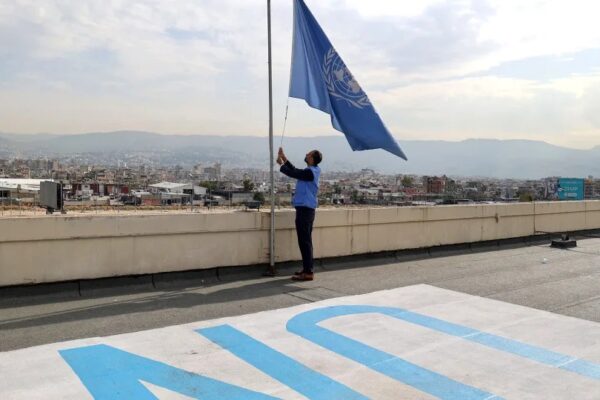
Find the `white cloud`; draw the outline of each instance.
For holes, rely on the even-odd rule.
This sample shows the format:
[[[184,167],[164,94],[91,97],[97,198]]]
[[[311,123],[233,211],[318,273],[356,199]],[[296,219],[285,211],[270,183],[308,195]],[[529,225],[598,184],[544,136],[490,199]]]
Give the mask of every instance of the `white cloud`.
[[[600,31],[597,27],[597,17],[600,13],[600,3],[592,0],[531,0],[527,1],[511,0],[491,0],[490,5],[494,10],[493,16],[481,28],[479,40],[490,40],[499,45],[497,51],[473,64],[473,70],[488,68],[507,61],[546,55],[558,55],[578,52],[583,49],[600,47]]]
[[[386,0],[372,0],[368,1],[360,0],[344,0],[344,7],[356,10],[360,15],[368,18],[387,17],[415,17],[423,14],[426,9],[437,4],[442,3],[442,0],[418,0],[408,1]],[[332,8],[340,7],[335,3],[329,3]]]
[[[258,134],[266,132],[266,3],[262,0],[180,0],[174,3],[161,0],[60,1],[36,1],[0,2],[0,130],[16,132],[52,131],[65,133],[118,129],[141,129],[173,133]],[[463,139],[469,137],[542,138],[553,143],[576,142],[579,147],[600,144],[597,106],[600,101],[598,72],[563,71],[565,75],[535,80],[536,70],[527,72],[533,77],[511,76],[511,61],[520,60],[526,67],[532,57],[570,56],[585,49],[600,49],[600,31],[595,20],[600,13],[600,2],[577,0],[460,0],[417,0],[409,3],[392,0],[305,0],[329,37],[376,105],[387,124],[399,138]],[[282,125],[288,79],[291,41],[292,1],[273,2],[273,34],[276,132]],[[291,100],[289,135],[335,134],[327,115],[309,108],[300,100]],[[488,70],[503,65],[502,76]]]
[[[561,79],[546,82],[541,82],[519,79],[488,77],[479,77],[411,85],[376,94],[376,102],[381,105],[382,116],[387,119],[389,127],[400,137],[408,139],[426,139],[443,138],[457,140],[473,137],[498,138],[526,138],[542,140],[571,147],[587,147],[597,143],[600,136],[600,121],[596,112],[600,99],[600,74],[585,77]]]

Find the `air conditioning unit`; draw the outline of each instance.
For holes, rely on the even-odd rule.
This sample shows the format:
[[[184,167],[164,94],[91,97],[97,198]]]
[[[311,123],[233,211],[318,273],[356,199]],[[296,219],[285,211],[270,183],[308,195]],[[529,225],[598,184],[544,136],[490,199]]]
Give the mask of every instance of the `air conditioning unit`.
[[[63,203],[62,184],[54,182],[48,181],[41,181],[40,184],[40,206],[46,208],[46,213],[51,215],[54,211],[59,210],[64,214],[66,213],[64,210]]]

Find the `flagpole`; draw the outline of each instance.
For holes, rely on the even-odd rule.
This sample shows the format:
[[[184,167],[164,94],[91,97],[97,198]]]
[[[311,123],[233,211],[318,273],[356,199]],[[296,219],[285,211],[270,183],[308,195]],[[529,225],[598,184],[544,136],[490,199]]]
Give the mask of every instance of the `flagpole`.
[[[268,79],[269,101],[269,138],[270,160],[270,195],[271,199],[270,220],[270,245],[269,249],[270,259],[269,268],[271,273],[275,274],[275,257],[274,253],[275,249],[275,202],[274,179],[274,160],[273,137],[273,109],[272,86],[272,65],[271,42],[271,1],[267,0],[268,49]]]

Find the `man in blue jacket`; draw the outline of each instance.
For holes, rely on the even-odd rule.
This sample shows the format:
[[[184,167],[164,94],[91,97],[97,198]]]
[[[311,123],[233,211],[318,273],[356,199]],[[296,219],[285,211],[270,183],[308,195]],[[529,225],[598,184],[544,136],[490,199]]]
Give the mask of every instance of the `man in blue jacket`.
[[[292,178],[297,179],[295,191],[292,201],[292,205],[296,208],[296,216],[295,223],[297,234],[299,247],[302,257],[303,265],[303,269],[295,273],[292,279],[299,281],[310,281],[314,279],[312,233],[313,224],[315,217],[315,210],[318,205],[317,195],[319,187],[319,179],[321,170],[318,165],[322,160],[322,154],[317,150],[313,150],[307,153],[304,160],[308,167],[304,169],[295,168],[289,161],[280,146],[278,156],[277,162],[280,166],[280,172]]]

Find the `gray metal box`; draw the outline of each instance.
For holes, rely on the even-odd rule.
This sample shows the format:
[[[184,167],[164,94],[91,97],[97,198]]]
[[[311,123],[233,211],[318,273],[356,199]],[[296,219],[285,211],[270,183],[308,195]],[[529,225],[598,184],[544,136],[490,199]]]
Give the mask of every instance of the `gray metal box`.
[[[61,185],[62,184],[48,181],[42,181],[40,184],[40,205],[54,210],[60,210],[62,207],[62,200]]]

